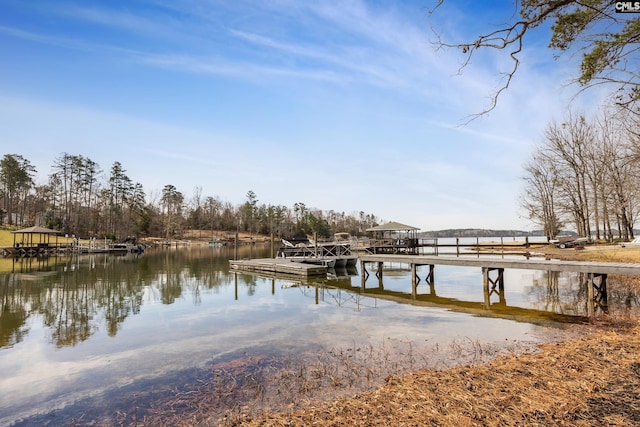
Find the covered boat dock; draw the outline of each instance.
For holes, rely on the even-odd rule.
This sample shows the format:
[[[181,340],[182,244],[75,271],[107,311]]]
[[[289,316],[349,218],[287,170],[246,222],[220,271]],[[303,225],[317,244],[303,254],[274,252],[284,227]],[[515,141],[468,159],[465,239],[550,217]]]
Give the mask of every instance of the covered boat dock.
[[[370,241],[369,246],[364,249],[369,254],[399,254],[414,255],[418,254],[420,245],[418,235],[419,228],[395,222],[391,222],[367,229],[366,232],[371,232],[373,236]]]
[[[51,250],[57,250],[60,246],[58,242],[58,237],[63,234],[56,230],[51,229],[39,226],[34,226],[25,229],[13,231],[14,238],[12,247],[7,247],[1,248],[4,254],[10,256],[30,257],[48,253]],[[54,241],[52,243],[52,237],[55,237]]]

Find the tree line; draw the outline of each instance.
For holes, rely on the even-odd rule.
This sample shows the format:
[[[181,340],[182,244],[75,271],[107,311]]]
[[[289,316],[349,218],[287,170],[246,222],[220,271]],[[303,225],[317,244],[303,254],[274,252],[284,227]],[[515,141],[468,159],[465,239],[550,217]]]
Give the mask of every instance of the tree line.
[[[549,48],[553,50],[555,59],[564,56],[580,59],[570,81],[579,87],[579,94],[598,87],[606,96],[610,107],[592,118],[570,112],[563,121],[550,123],[544,133],[544,140],[535,150],[524,168],[525,187],[521,203],[531,219],[543,227],[547,238],[555,238],[563,226],[573,227],[580,236],[606,240],[635,238],[633,228],[638,212],[638,197],[640,146],[640,76],[639,67],[640,16],[635,9],[635,2],[614,2],[607,0],[537,0],[515,0],[509,5],[495,9],[495,13],[504,12],[503,24],[489,24],[477,34],[461,41],[446,41],[459,35],[436,30],[435,48],[457,48],[463,57],[459,72],[472,65],[476,56],[486,51],[501,52],[505,61],[499,61],[501,70],[488,107],[472,116],[470,120],[489,113],[497,106],[498,99],[510,86],[520,67],[521,60],[526,57],[525,47],[536,39],[534,35],[537,30],[549,32]],[[457,7],[456,2],[437,0],[430,12],[434,26],[443,21],[437,17],[448,5]]]
[[[46,183],[35,183],[36,169],[28,159],[18,154],[5,154],[0,161],[0,224],[28,226],[39,225],[84,238],[109,238],[122,241],[126,236],[181,238],[186,230],[239,231],[287,237],[304,236],[314,234],[327,238],[338,232],[348,232],[354,235],[363,235],[366,229],[378,225],[379,219],[374,215],[361,212],[348,214],[307,207],[303,202],[295,203],[293,207],[260,203],[255,193],[249,189],[244,203],[237,205],[221,200],[218,196],[202,195],[202,188],[196,187],[191,198],[187,197],[173,185],[166,184],[159,195],[146,194],[141,184],[132,180],[120,162],[115,162],[106,173],[96,162],[84,156],[61,153],[54,161]]]
[[[611,241],[617,238],[628,240],[634,238],[634,224],[638,215],[640,188],[640,115],[623,107],[602,111],[594,118],[569,113],[563,121],[548,124],[541,144],[537,147],[524,167],[525,187],[521,203],[531,219],[542,226],[547,237],[554,238],[564,226],[574,227],[578,235]]]

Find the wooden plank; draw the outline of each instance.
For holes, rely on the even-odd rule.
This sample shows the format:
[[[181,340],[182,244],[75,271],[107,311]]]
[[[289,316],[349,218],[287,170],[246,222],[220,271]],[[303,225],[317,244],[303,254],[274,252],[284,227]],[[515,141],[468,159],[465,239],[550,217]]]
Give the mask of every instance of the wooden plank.
[[[326,276],[327,270],[326,266],[312,264],[308,264],[292,261],[288,259],[278,258],[267,258],[263,259],[243,260],[229,260],[231,268],[238,270],[272,273],[275,274],[284,274],[308,277],[317,276]]]
[[[523,259],[471,258],[450,256],[416,255],[363,255],[359,257],[362,262],[391,262],[421,265],[440,265],[481,267],[559,271],[606,274],[640,275],[640,263],[625,263],[578,261],[535,259]]]

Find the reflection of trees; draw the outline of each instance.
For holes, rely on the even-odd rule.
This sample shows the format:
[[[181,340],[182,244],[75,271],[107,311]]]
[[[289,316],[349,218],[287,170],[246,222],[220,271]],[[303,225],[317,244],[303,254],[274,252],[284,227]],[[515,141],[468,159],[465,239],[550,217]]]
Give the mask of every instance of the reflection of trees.
[[[135,269],[135,264],[127,264],[116,258],[110,260],[106,258],[106,263],[95,263],[98,268],[84,268],[77,266],[43,288],[43,295],[34,296],[40,299],[40,304],[36,307],[43,318],[43,323],[52,330],[51,340],[59,347],[73,345],[88,339],[100,326],[103,318],[106,323],[109,335],[114,337],[120,324],[132,313],[137,313],[142,302],[141,287],[132,273]],[[93,259],[90,265],[94,264]]]
[[[89,324],[89,320],[96,314],[93,305],[89,303],[94,299],[93,290],[86,284],[78,287],[74,277],[68,278],[63,275],[61,286],[56,288],[50,288],[46,296],[42,312],[44,320],[44,324],[52,329],[52,340],[58,347],[74,345],[88,338],[96,327]],[[73,283],[65,283],[68,281]]]
[[[533,298],[532,302],[535,308],[539,310],[549,311],[561,314],[573,315],[584,313],[586,309],[587,297],[587,278],[585,273],[563,273],[555,271],[540,271],[538,275],[533,279],[533,284],[528,293]]]
[[[88,339],[105,324],[109,335],[114,337],[123,323],[129,316],[140,312],[146,287],[150,289],[150,295],[157,294],[160,301],[165,304],[171,304],[185,292],[191,291],[197,304],[200,289],[211,289],[231,285],[232,281],[228,266],[231,251],[213,253],[206,248],[202,250],[151,251],[141,257],[98,254],[52,259],[46,266],[49,272],[43,271],[42,266],[16,274],[0,275],[0,304],[0,348],[11,346],[20,341],[30,331],[25,320],[40,316],[44,325],[50,329],[52,342],[58,347],[71,346]],[[242,275],[250,296],[255,292],[256,278],[250,275]]]
[[[23,291],[15,286],[9,275],[1,278],[0,285],[2,288],[2,297],[0,303],[0,348],[10,347],[17,343],[21,342],[23,338],[30,331],[25,322],[29,316],[22,301],[24,300]]]
[[[61,274],[47,275],[37,271],[29,273],[30,281],[20,280],[21,276],[11,275],[4,276],[3,280],[16,282],[13,286],[3,286],[3,309],[0,320],[2,341],[0,345],[4,347],[19,341],[22,334],[16,325],[16,318],[37,315],[41,316],[43,324],[51,330],[51,340],[57,347],[72,346],[89,338],[106,321],[109,335],[115,335],[119,326],[130,314],[139,312],[142,301],[142,292],[141,277],[137,270],[136,264],[123,262],[122,258],[103,255],[102,259],[96,260],[94,255],[83,257],[82,264],[77,257],[55,266],[62,270]]]
[[[182,293],[181,278],[179,273],[167,272],[159,281],[158,283],[160,290],[162,304],[172,304],[176,298],[180,297]]]
[[[611,307],[619,307],[624,314],[631,314],[631,311],[640,309],[640,295],[639,288],[640,278],[636,277],[617,275],[611,275],[608,279],[608,302]]]
[[[255,275],[247,274],[241,274],[243,273],[237,275],[241,279],[241,281],[245,283],[247,291],[247,295],[252,297],[255,293],[257,285],[257,278]]]
[[[115,336],[120,326],[130,314],[138,314],[142,305],[143,287],[140,277],[136,275],[129,274],[124,280],[118,277],[111,281],[107,281],[106,291],[102,293],[102,297],[100,304],[104,309],[104,317],[107,323],[107,327],[109,336]]]

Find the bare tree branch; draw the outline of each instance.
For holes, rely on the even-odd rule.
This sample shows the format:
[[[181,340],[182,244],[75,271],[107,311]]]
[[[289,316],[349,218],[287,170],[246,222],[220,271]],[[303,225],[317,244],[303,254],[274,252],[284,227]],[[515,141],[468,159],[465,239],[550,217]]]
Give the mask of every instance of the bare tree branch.
[[[464,58],[458,70],[459,75],[465,67],[469,66],[474,55],[484,49],[507,50],[513,65],[502,74],[502,82],[492,94],[490,103],[484,110],[471,116],[471,120],[487,114],[496,108],[499,98],[510,86],[520,66],[520,55],[525,44],[525,38],[530,30],[546,22],[553,22],[550,47],[563,52],[573,49],[584,54],[579,75],[571,82],[582,86],[580,93],[585,89],[604,84],[615,84],[619,88],[615,100],[617,104],[632,107],[640,100],[640,74],[637,65],[640,39],[640,18],[626,14],[612,14],[616,2],[608,0],[514,0],[514,5],[520,18],[515,18],[501,28],[476,36],[473,41],[458,43],[445,42],[442,35],[431,26],[437,40],[432,43],[436,49],[460,49]],[[433,17],[445,4],[445,0],[439,0],[428,14]]]

